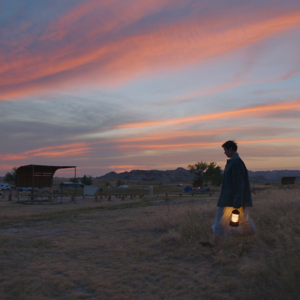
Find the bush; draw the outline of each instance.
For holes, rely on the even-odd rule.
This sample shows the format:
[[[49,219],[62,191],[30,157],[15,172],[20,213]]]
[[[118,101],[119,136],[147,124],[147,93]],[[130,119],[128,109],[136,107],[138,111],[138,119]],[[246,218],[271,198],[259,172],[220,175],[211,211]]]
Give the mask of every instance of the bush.
[[[117,186],[123,185],[126,183],[120,179],[119,179],[116,184],[117,184]]]

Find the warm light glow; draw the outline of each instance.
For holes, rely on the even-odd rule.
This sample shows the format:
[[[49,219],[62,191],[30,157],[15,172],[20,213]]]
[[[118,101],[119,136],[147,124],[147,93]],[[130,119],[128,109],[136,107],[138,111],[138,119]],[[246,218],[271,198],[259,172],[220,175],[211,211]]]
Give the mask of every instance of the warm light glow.
[[[231,220],[231,221],[235,223],[239,222],[239,214],[232,213]]]
[[[233,227],[238,227],[239,225],[239,214],[240,214],[238,210],[236,209],[232,211],[231,218],[229,225]]]

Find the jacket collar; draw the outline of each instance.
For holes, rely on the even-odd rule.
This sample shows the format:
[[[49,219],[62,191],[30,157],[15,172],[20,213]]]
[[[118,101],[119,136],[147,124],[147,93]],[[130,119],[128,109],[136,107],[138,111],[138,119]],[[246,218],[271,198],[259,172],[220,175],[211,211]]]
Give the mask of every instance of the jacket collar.
[[[227,160],[227,164],[228,163],[238,158],[239,158],[239,154],[237,152],[234,156]]]

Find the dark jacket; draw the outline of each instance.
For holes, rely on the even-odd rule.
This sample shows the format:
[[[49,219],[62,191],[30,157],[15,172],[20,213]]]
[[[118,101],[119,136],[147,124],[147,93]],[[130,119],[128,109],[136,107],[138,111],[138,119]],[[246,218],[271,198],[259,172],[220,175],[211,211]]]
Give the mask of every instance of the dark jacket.
[[[249,207],[252,206],[252,200],[248,172],[244,163],[241,159],[237,153],[236,155],[227,161],[227,163],[223,175],[221,192],[217,206],[220,207],[230,207],[239,208],[243,206]]]

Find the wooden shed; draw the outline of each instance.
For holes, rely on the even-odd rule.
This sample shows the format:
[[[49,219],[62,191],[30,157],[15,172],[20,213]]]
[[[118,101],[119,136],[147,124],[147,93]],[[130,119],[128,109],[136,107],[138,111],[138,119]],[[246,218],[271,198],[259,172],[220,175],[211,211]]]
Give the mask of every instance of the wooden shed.
[[[75,178],[76,176],[76,166],[59,166],[39,165],[26,165],[18,168],[16,172],[16,187],[27,187],[38,188],[40,189],[46,187],[53,187],[53,177],[55,173],[58,169],[62,169],[73,168],[75,169]]]
[[[31,198],[34,202],[34,194],[37,189],[47,188],[51,188],[53,185],[53,179],[55,172],[59,169],[65,169],[74,168],[74,176],[76,179],[76,166],[60,166],[38,165],[27,165],[21,166],[16,170],[16,185],[18,192],[18,203],[19,201],[19,190],[21,187],[25,188],[30,188],[31,192]]]

